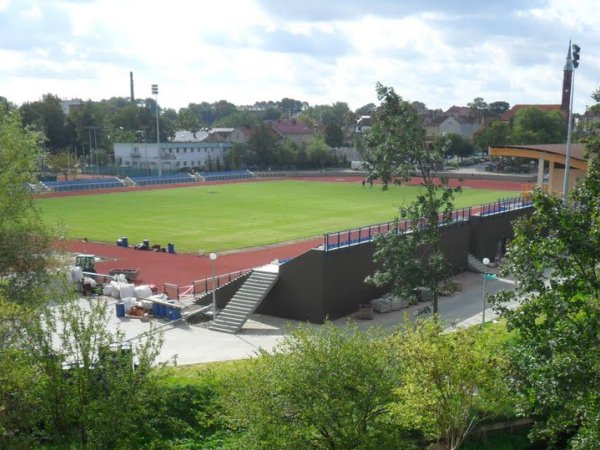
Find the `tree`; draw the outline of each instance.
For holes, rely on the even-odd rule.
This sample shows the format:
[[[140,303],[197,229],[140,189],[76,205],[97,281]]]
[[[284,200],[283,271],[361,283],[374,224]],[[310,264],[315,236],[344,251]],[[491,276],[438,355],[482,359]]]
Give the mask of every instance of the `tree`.
[[[565,119],[559,111],[544,111],[535,107],[531,107],[520,110],[516,113],[514,119],[512,129],[513,142],[516,144],[538,144],[561,143],[565,141],[567,128]]]
[[[259,126],[262,122],[262,115],[255,112],[247,111],[236,111],[224,117],[223,117],[215,122],[215,127],[254,127]]]
[[[377,107],[374,103],[369,103],[367,104],[362,106],[355,111],[355,116],[359,117],[362,116],[369,116],[373,114],[376,111]]]
[[[188,108],[181,108],[178,113],[176,125],[179,130],[188,130],[194,133],[201,129],[201,123],[200,119],[193,111]]]
[[[30,190],[28,189],[29,183],[36,183],[37,163],[40,156],[39,143],[42,138],[40,134],[23,128],[18,112],[13,109],[7,110],[0,106],[0,168],[0,242],[0,274],[12,274],[0,288],[0,292],[4,292],[5,297],[14,301],[31,301],[28,296],[36,286],[42,286],[47,275],[45,269],[50,259],[49,251],[52,239],[52,235],[42,222]]]
[[[329,159],[329,153],[327,145],[324,140],[320,137],[314,137],[307,143],[307,152],[309,160],[313,166],[323,169],[326,165]]]
[[[472,144],[468,141],[464,139],[461,135],[454,133],[450,133],[443,137],[436,142],[436,144],[442,146],[446,146],[445,153],[447,156],[452,155],[456,156],[460,159],[467,157],[473,154],[474,148]]]
[[[303,111],[304,103],[301,101],[289,98],[284,98],[277,103],[277,107],[281,112],[281,113],[287,117],[291,117]]]
[[[428,439],[437,441],[446,448],[452,450],[460,447],[465,438],[485,419],[511,411],[511,398],[505,379],[507,360],[504,349],[504,340],[497,337],[501,329],[483,329],[477,326],[445,334],[442,323],[432,320],[424,320],[414,325],[406,323],[396,331],[393,338],[399,352],[402,368],[395,392],[397,399],[392,408],[394,418],[401,427],[420,430]]]
[[[489,109],[489,105],[485,102],[483,98],[477,96],[472,102],[468,103],[467,107],[468,106],[470,110],[472,115],[478,117],[485,116]]]
[[[338,125],[331,124],[325,127],[325,140],[326,144],[330,147],[342,147],[344,144],[344,134],[343,130]]]
[[[49,156],[46,160],[46,164],[50,172],[58,174],[62,174],[65,180],[68,180],[69,176],[77,173],[77,162],[73,156],[66,152],[61,152]]]
[[[510,109],[510,105],[508,102],[504,101],[496,101],[491,103],[490,102],[488,109],[489,115],[496,118],[500,118],[504,113]]]
[[[65,120],[65,115],[62,108],[61,101],[57,96],[50,94],[44,94],[41,101],[24,103],[20,108],[20,112],[23,122],[23,124],[43,133],[47,140],[47,148],[52,152],[56,152],[67,147],[72,140],[72,136],[66,135]]]
[[[475,146],[482,149],[486,149],[491,146],[498,146],[510,144],[512,139],[510,124],[507,122],[497,120],[481,128],[474,133],[473,140]]]
[[[378,98],[382,102],[374,116],[373,125],[367,136],[368,161],[371,165],[369,177],[382,179],[384,190],[392,183],[400,184],[409,180],[415,171],[421,179],[421,190],[416,199],[411,205],[400,209],[400,219],[407,219],[411,233],[393,232],[378,236],[375,241],[376,248],[374,259],[379,267],[369,280],[379,286],[389,287],[394,293],[404,296],[409,295],[416,287],[425,286],[432,295],[434,315],[438,310],[439,282],[448,277],[448,265],[440,247],[440,224],[449,220],[453,207],[454,193],[459,190],[448,186],[446,180],[436,180],[437,170],[443,161],[446,146],[438,146],[431,149],[425,145],[425,132],[420,125],[420,121],[410,104],[397,95],[394,90],[377,83]]]
[[[278,153],[279,144],[272,130],[269,126],[264,124],[260,125],[249,139],[247,143],[249,152],[249,163],[258,165],[261,167],[268,167],[276,163],[276,156]]]
[[[126,343],[122,332],[111,333],[107,328],[108,314],[107,304],[102,300],[93,301],[83,306],[78,301],[66,300],[54,308],[49,308],[44,315],[44,326],[32,332],[32,361],[42,373],[43,381],[37,390],[41,402],[38,417],[45,425],[40,432],[44,438],[61,445],[69,444],[79,448],[90,447],[96,448],[141,447],[158,435],[162,404],[159,389],[159,371],[153,369],[162,344],[162,335],[151,332],[135,343]],[[52,340],[58,340],[59,346],[53,345]]]
[[[587,143],[588,173],[579,184],[568,202],[539,190],[533,193],[534,210],[531,216],[519,220],[514,227],[515,236],[509,248],[507,261],[503,266],[503,273],[515,277],[516,290],[494,296],[494,305],[506,316],[508,329],[517,331],[518,338],[510,350],[512,388],[518,393],[518,405],[522,413],[535,419],[533,436],[547,440],[555,448],[587,449],[600,447],[600,336],[598,332],[600,325],[600,193],[600,139],[596,138]],[[510,300],[519,306],[514,310],[505,306]]]
[[[243,432],[238,448],[310,448],[327,449],[406,448],[401,429],[389,422],[388,406],[394,397],[392,390],[396,385],[401,365],[397,351],[379,330],[361,331],[355,324],[343,328],[328,323],[317,329],[306,326],[295,329],[271,352],[262,351],[242,370],[236,371],[224,386],[223,395],[225,414],[232,428]]]

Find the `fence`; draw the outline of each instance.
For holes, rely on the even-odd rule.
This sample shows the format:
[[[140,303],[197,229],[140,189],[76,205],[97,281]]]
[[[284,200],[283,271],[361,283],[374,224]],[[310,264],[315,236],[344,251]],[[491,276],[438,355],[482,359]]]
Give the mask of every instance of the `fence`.
[[[252,269],[244,269],[239,271],[233,272],[227,274],[219,275],[215,277],[211,277],[201,280],[197,280],[193,282],[193,287],[192,292],[195,297],[212,291],[227,283],[231,282],[239,277],[252,271]]]
[[[488,204],[481,205],[480,210],[480,218],[491,215],[501,213],[507,211],[520,209],[532,207],[533,203],[532,199],[524,196],[520,196],[518,197],[504,198]]]
[[[370,242],[379,234],[384,234],[393,231],[400,234],[410,231],[411,227],[411,222],[407,219],[400,219],[400,220],[376,224],[332,233],[328,233],[324,235],[324,240],[323,247],[325,251],[333,250],[344,247]],[[452,211],[447,221],[440,215],[439,227],[454,223],[469,221],[472,211],[470,206]]]

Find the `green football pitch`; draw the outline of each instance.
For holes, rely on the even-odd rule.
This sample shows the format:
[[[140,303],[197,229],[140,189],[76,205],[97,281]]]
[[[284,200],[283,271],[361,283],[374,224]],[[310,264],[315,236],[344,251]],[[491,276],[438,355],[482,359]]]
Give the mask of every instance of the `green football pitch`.
[[[395,187],[383,192],[380,187],[364,187],[359,183],[291,181],[267,181],[126,192],[39,199],[38,203],[46,224],[63,226],[67,237],[114,243],[118,238],[127,236],[131,245],[148,238],[151,244],[159,243],[165,246],[172,241],[178,251],[222,251],[271,244],[319,235],[329,232],[394,220],[399,206],[410,203],[418,191],[418,187],[409,186]],[[467,189],[458,194],[455,203],[457,208],[494,201],[501,197],[515,196],[515,191]]]

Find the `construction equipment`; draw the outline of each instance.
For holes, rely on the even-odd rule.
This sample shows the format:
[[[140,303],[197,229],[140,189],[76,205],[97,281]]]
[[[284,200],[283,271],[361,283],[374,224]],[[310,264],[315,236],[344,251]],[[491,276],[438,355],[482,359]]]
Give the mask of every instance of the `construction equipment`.
[[[77,254],[75,260],[75,265],[82,268],[82,271],[85,272],[96,273],[95,266],[95,256],[88,254]]]

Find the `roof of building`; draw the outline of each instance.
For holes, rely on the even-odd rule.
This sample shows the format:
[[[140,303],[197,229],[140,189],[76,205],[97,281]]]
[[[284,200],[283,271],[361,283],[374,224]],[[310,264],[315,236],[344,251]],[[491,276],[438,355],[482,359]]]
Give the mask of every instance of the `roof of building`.
[[[200,142],[204,140],[208,136],[208,132],[202,130],[194,132],[187,130],[177,130],[174,137],[171,140],[171,142]]]
[[[536,108],[545,111],[561,111],[561,104],[515,104],[507,111],[501,116],[501,120],[507,121],[513,118],[515,114],[519,111],[523,109],[530,108]]]
[[[365,116],[361,116],[357,121],[356,126],[364,127],[368,127],[372,126],[372,117],[368,115],[363,115]]]
[[[496,146],[490,147],[490,156],[500,156],[521,157],[539,159],[539,158],[564,164],[566,152],[566,144],[534,144],[530,145],[512,145]],[[581,168],[587,167],[587,163],[585,157],[585,144],[579,143],[572,143],[570,149],[570,162],[571,166]]]
[[[454,105],[448,109],[444,114],[448,116],[460,116],[464,117],[472,115],[471,114],[471,110],[469,107],[461,106],[456,106]]]
[[[303,134],[308,135],[314,133],[312,128],[311,128],[303,122],[295,119],[282,119],[280,120],[272,121],[271,123],[274,130],[283,135],[290,135]]]

